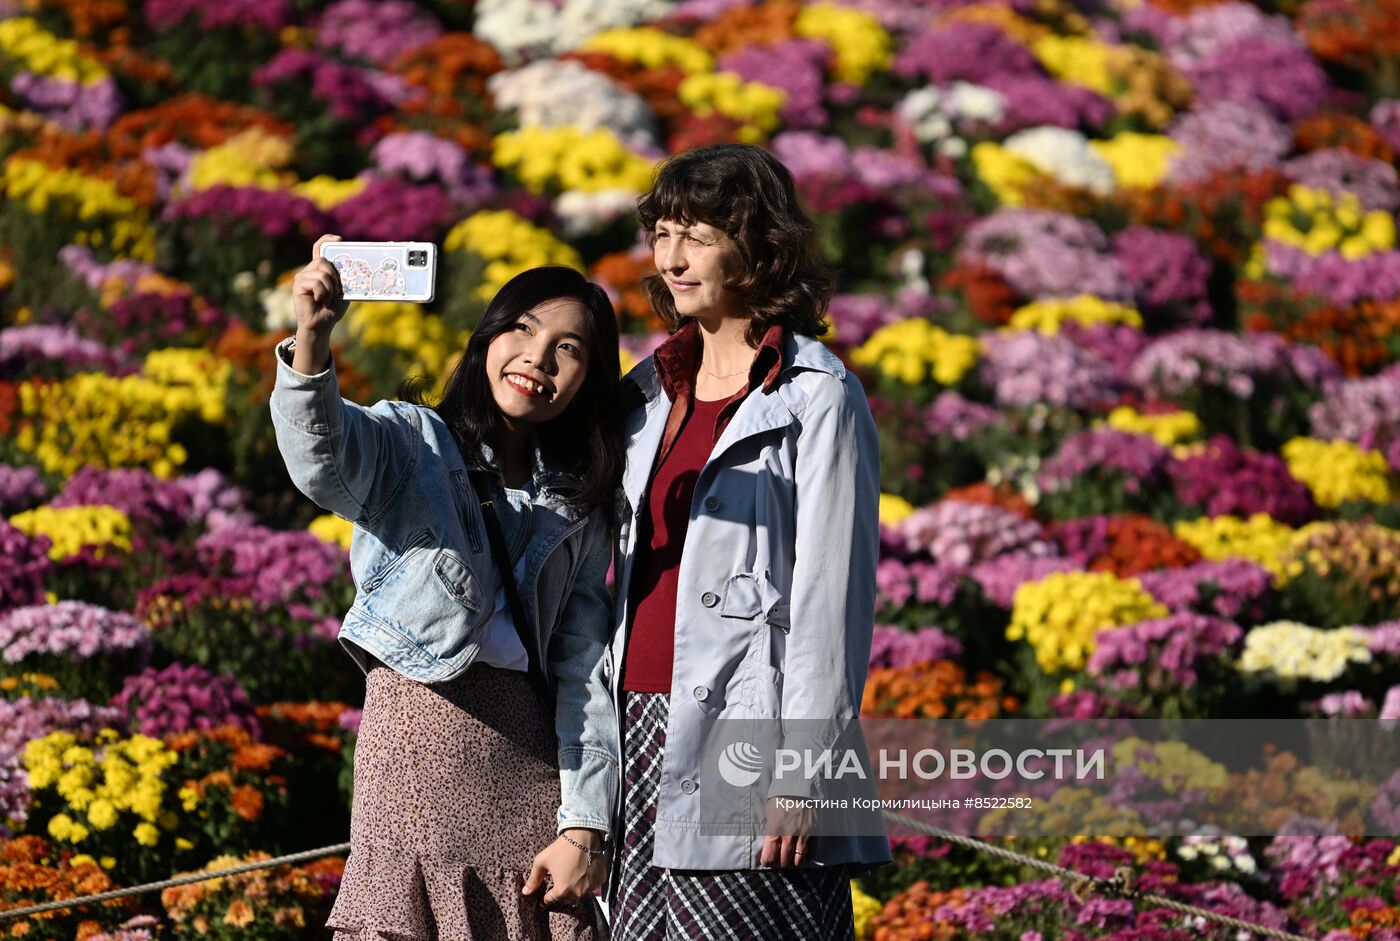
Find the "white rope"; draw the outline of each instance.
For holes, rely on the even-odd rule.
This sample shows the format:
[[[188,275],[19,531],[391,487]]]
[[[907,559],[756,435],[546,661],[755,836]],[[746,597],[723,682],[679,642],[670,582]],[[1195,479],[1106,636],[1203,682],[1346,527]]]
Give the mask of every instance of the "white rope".
[[[1137,903],[1159,907],[1281,941],[1316,941],[1309,938],[1208,910],[1155,894],[1138,892],[1132,884],[1131,870],[1121,866],[1112,878],[1093,877],[1059,865],[980,840],[954,833],[890,811],[884,811],[884,818],[890,823],[1051,874],[1069,882],[1076,897],[1081,899],[1090,891],[1123,897]],[[349,851],[350,844],[344,843],[209,872],[194,873],[157,882],[71,899],[46,903],[0,912],[0,922],[47,912],[103,902],[278,866],[308,861]]]
[[[215,871],[193,873],[156,882],[70,899],[39,904],[22,908],[0,911],[0,922],[37,914],[103,902],[189,884],[211,880],[278,866],[308,861],[339,853],[347,853],[350,848],[349,842],[265,860],[253,862]]]
[[[1118,868],[1112,878],[1093,877],[1059,865],[1007,849],[978,839],[957,834],[890,811],[883,811],[887,821],[952,843],[1035,868],[1056,876],[1070,883],[1072,893],[1081,901],[1091,891],[1122,897],[1134,902],[1167,909],[1282,941],[1316,941],[1304,936],[1257,924],[1181,902],[1161,895],[1140,892],[1133,886],[1131,868],[1124,866]]]

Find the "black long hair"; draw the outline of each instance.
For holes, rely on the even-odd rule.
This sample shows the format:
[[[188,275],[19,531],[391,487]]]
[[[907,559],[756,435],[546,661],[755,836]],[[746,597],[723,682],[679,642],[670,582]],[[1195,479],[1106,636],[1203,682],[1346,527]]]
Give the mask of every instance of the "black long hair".
[[[576,492],[562,494],[568,502],[584,510],[611,503],[620,479],[625,458],[615,414],[620,369],[618,328],[613,307],[604,290],[570,267],[544,266],[523,271],[506,283],[488,304],[460,359],[447,377],[441,401],[433,408],[447,424],[464,456],[472,456],[483,443],[499,441],[505,426],[490,387],[486,366],[488,347],[497,336],[514,328],[521,314],[551,299],[567,298],[579,301],[585,310],[588,327],[588,366],[584,382],[567,409],[558,417],[535,428],[538,441],[548,466],[578,475],[582,484]],[[422,380],[404,383],[399,398],[425,406]]]

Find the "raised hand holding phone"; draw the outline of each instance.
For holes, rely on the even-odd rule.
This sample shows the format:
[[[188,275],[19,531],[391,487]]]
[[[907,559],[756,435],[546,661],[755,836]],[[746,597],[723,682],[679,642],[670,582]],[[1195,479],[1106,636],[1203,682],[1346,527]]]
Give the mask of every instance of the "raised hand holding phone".
[[[378,301],[428,303],[435,298],[437,247],[435,243],[416,241],[335,241],[319,243],[319,255],[334,265],[340,274],[343,296],[350,301]]]
[[[312,261],[295,275],[292,286],[293,304],[297,323],[296,334],[297,340],[291,368],[304,374],[316,374],[327,368],[330,358],[330,336],[332,329],[348,310],[349,301],[345,299],[339,272],[331,262],[320,256],[323,243],[340,240],[339,235],[325,234],[314,244]]]

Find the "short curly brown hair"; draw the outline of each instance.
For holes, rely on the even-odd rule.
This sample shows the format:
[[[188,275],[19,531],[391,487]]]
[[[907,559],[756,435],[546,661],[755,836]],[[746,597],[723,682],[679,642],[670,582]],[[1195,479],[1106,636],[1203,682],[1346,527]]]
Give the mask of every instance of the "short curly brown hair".
[[[820,256],[817,228],[799,203],[792,175],[782,163],[764,149],[751,145],[721,144],[680,153],[666,160],[659,168],[651,190],[638,199],[638,215],[649,245],[654,243],[656,222],[665,218],[682,224],[703,223],[723,231],[736,245],[744,274],[726,287],[739,293],[751,319],[747,331],[748,340],[756,346],[770,327],[778,323],[790,332],[817,336],[827,331],[827,307],[837,281]],[[668,287],[659,275],[651,275],[642,282],[653,308],[673,331],[687,319],[678,314]]]

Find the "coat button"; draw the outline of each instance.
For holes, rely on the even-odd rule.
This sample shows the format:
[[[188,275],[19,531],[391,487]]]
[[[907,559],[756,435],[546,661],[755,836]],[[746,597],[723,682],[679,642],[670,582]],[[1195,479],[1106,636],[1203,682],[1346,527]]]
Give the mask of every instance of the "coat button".
[[[681,789],[684,793],[689,794],[693,793],[697,788],[696,782],[692,779],[686,778],[681,781],[680,784]]]
[[[720,502],[718,498],[713,496],[710,496],[705,499],[703,504],[705,509],[708,511],[713,512],[718,510],[720,506]]]
[[[708,698],[709,690],[704,686],[696,686],[693,692],[696,699],[703,702]]]
[[[708,608],[712,608],[719,603],[719,596],[712,592],[704,592],[700,598],[702,605]]]

